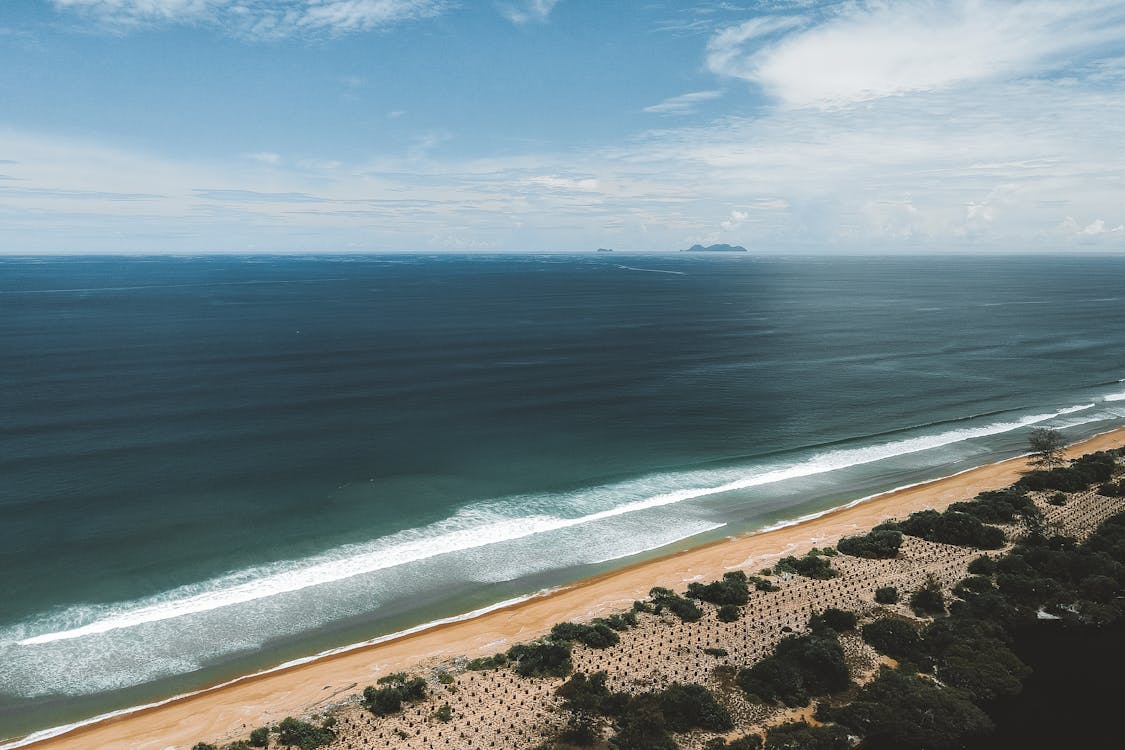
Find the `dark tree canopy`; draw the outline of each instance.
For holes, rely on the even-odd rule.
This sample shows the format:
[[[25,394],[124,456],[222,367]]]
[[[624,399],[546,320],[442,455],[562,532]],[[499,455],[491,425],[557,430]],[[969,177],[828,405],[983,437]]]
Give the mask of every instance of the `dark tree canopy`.
[[[1053,429],[1040,427],[1032,429],[1027,437],[1035,465],[1045,469],[1050,469],[1063,464],[1062,452],[1066,445],[1066,439],[1061,433]]]

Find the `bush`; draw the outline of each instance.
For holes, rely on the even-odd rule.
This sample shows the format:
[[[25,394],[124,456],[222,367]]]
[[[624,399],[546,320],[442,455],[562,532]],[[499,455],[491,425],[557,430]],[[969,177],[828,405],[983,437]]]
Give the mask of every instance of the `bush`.
[[[897,748],[924,748],[928,750],[951,750],[960,747],[964,738],[985,733],[992,729],[992,722],[984,712],[972,703],[958,690],[940,688],[931,681],[884,667],[876,679],[861,689],[855,702],[829,711],[835,721],[854,730],[864,737],[864,746],[873,750]]]
[[[467,662],[466,669],[474,671],[481,671],[499,668],[507,663],[508,659],[506,654],[502,653],[497,653],[490,657],[479,657]]]
[[[946,610],[944,597],[940,583],[931,576],[921,588],[912,593],[909,604],[917,616],[935,616],[945,614]]]
[[[449,723],[452,719],[452,709],[448,703],[445,703],[437,709],[431,716],[438,721],[444,723]]]
[[[996,569],[996,562],[990,557],[986,555],[982,555],[971,561],[968,566],[968,572],[977,575],[992,575]]]
[[[195,744],[192,748],[192,750],[219,750],[215,745],[202,742],[200,742]]]
[[[559,643],[548,641],[529,644],[520,644],[512,647],[507,654],[509,659],[516,662],[516,672],[522,676],[541,677],[551,676],[564,677],[572,672],[571,648],[568,642]]]
[[[721,648],[705,648],[702,649],[705,654],[717,657],[724,657],[728,656],[728,650]]]
[[[697,728],[715,732],[726,731],[734,727],[729,712],[717,702],[709,690],[702,685],[674,683],[659,694],[660,705],[668,730],[682,732]]]
[[[666,608],[685,622],[695,622],[702,618],[703,612],[691,600],[683,598],[668,589],[661,587],[655,587],[649,591],[654,604],[654,612],[658,614]]]
[[[600,671],[589,676],[582,672],[575,673],[561,686],[556,691],[556,695],[564,699],[564,708],[574,712],[583,712],[599,714],[610,713],[607,709],[606,701],[610,698],[611,694],[606,685],[607,675],[606,671]]]
[[[260,727],[251,731],[249,741],[252,746],[259,747],[267,747],[269,743],[269,727]]]
[[[838,609],[834,607],[829,607],[824,611],[809,618],[809,627],[814,632],[821,631],[826,629],[842,633],[850,630],[854,630],[857,619],[854,612],[849,612],[845,609]]]
[[[689,584],[687,591],[688,597],[720,605],[745,605],[749,600],[748,579],[745,573],[738,570],[724,574],[723,579],[705,585],[697,583]]]
[[[754,584],[756,590],[767,592],[775,592],[780,590],[780,587],[767,579],[757,576],[753,576],[748,579]]]
[[[620,614],[612,614],[605,618],[598,618],[593,621],[596,623],[603,624],[617,631],[624,631],[637,626],[637,619],[635,611],[630,611]]]
[[[426,682],[421,678],[410,678],[404,673],[395,673],[381,678],[377,680],[378,688],[371,686],[366,687],[363,693],[365,706],[376,716],[384,716],[396,713],[400,710],[404,702],[411,703],[423,700],[426,696]]]
[[[303,750],[311,750],[329,744],[334,741],[336,735],[332,730],[326,727],[319,727],[312,724],[288,717],[278,725],[278,743],[282,745],[295,746]]]
[[[768,732],[765,742],[765,750],[851,750],[851,743],[845,730],[841,727],[832,725],[812,726],[804,721],[787,723],[774,727]]]
[[[799,636],[788,636],[779,643],[773,654],[748,668],[740,670],[736,677],[738,685],[747,693],[767,701],[780,701],[791,707],[807,705],[811,696],[828,694],[847,688],[849,675],[842,650],[835,634],[822,632]]]
[[[610,741],[611,745],[618,750],[677,750],[677,745],[668,732],[659,700],[654,694],[644,694],[631,699],[617,722],[617,730]]]
[[[1061,492],[1057,492],[1046,501],[1053,506],[1065,506],[1068,500],[1066,494]]]
[[[1112,477],[1115,465],[1113,454],[1106,452],[1099,452],[1085,455],[1071,462],[1071,466],[1031,472],[1019,480],[1017,486],[1035,491],[1048,490],[1057,490],[1065,492],[1076,492],[1088,489],[1092,484],[1108,482]]]
[[[620,639],[616,632],[606,624],[596,623],[589,625],[578,624],[569,622],[557,623],[552,629],[550,636],[553,641],[578,641],[592,648],[601,649],[616,645]]]
[[[1037,516],[1041,513],[1028,495],[1026,489],[1016,486],[1002,490],[982,492],[972,501],[955,503],[949,506],[949,511],[960,512],[970,515],[987,524],[1001,524],[1014,522],[1017,518]]]
[[[825,580],[833,578],[839,575],[838,571],[832,568],[829,560],[822,556],[809,553],[801,558],[790,556],[783,558],[775,565],[775,570],[792,573],[819,580]]]
[[[997,527],[985,525],[977,518],[966,513],[949,510],[942,513],[932,510],[918,511],[901,523],[902,533],[935,542],[986,549],[996,549],[1002,547],[1006,538],[1003,531]]]
[[[727,604],[720,606],[717,612],[717,618],[723,622],[733,622],[738,620],[741,615],[741,610],[739,607],[732,604]]]
[[[916,629],[911,623],[895,618],[883,618],[863,626],[861,632],[864,641],[881,653],[900,661],[907,661],[917,664],[923,664],[925,660],[922,648],[922,640]]]
[[[897,556],[903,537],[902,531],[887,529],[873,530],[863,536],[844,537],[840,540],[837,547],[841,553],[856,557],[871,559],[891,559]]]
[[[880,587],[875,590],[875,600],[877,603],[891,605],[896,604],[900,601],[900,596],[896,587],[892,586]]]

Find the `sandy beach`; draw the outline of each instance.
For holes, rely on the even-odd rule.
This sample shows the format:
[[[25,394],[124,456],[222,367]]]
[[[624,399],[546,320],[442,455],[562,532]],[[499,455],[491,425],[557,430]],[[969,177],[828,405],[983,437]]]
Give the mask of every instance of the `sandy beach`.
[[[1011,485],[1027,467],[1026,459],[1016,458],[870,499],[852,507],[831,511],[818,518],[775,530],[724,540],[589,579],[555,592],[479,616],[240,681],[151,708],[94,724],[28,745],[35,748],[189,748],[199,740],[216,741],[245,735],[251,728],[279,721],[286,716],[300,716],[357,691],[388,672],[409,670],[464,655],[470,657],[494,653],[512,643],[531,639],[548,631],[557,621],[578,620],[625,609],[656,585],[682,590],[685,581],[714,579],[730,568],[758,569],[780,556],[834,543],[839,537],[865,530],[890,517],[901,517],[922,508],[941,508],[987,490]],[[1069,447],[1070,457],[1123,444],[1125,429],[1117,429]]]

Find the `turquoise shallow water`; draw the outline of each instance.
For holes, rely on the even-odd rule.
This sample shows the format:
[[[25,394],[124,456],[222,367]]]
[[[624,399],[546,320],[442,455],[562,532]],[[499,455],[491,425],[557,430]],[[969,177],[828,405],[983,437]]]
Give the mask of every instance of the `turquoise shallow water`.
[[[1075,439],[1125,422],[1125,258],[768,259],[738,256],[408,256],[285,258],[0,259],[0,576],[0,736],[13,736],[197,687],[303,655],[461,612],[713,537],[760,527],[877,492],[1018,454],[1032,425],[1056,426]]]

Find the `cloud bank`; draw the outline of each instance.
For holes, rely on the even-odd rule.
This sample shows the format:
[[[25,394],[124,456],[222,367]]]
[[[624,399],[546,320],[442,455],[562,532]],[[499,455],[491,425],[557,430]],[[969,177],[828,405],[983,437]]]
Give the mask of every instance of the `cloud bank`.
[[[208,25],[244,36],[259,38],[280,38],[306,33],[324,33],[341,34],[374,30],[403,22],[436,16],[448,8],[447,0],[51,0],[58,9],[81,12],[103,26],[120,30],[167,25]]]

